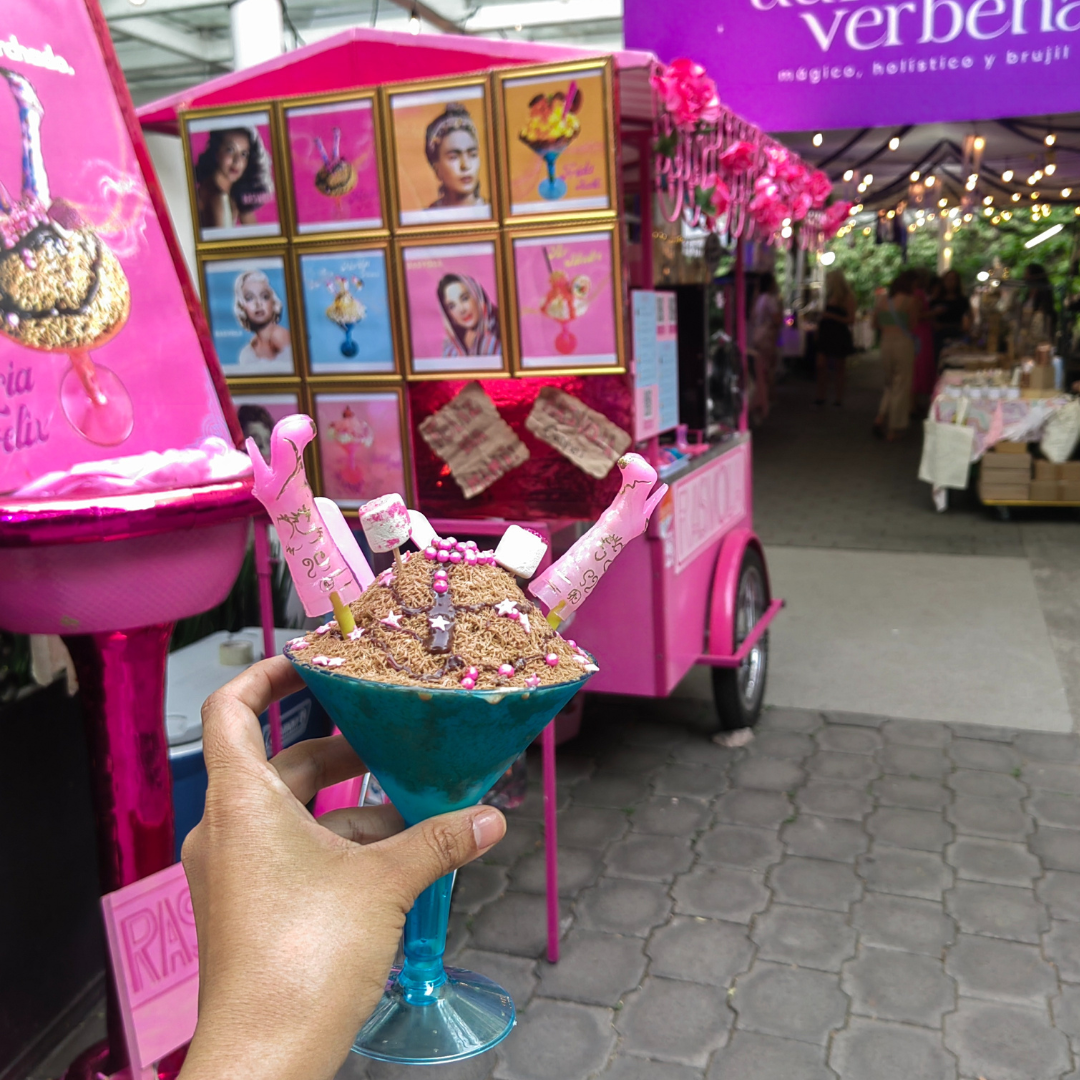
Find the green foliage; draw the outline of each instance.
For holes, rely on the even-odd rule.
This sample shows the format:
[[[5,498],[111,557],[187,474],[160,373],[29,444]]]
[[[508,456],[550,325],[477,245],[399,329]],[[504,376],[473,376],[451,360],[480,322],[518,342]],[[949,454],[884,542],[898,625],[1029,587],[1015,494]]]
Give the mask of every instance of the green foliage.
[[[0,703],[8,702],[14,699],[19,689],[31,683],[29,638],[25,635],[15,634],[0,630]]]

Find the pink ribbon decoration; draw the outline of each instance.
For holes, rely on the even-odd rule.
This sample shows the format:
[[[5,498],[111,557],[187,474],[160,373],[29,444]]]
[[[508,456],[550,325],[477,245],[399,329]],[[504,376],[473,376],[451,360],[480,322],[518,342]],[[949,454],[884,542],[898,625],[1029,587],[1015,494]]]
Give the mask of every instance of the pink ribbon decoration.
[[[320,617],[331,609],[330,593],[336,591],[346,605],[359,597],[362,590],[348,564],[334,543],[316,504],[306,476],[303,460],[303,449],[315,437],[316,429],[313,420],[304,414],[293,414],[278,421],[271,436],[271,458],[268,466],[254,441],[249,438],[246,444],[254,472],[253,494],[262,502],[277,530],[299,599],[308,617]]]
[[[528,590],[548,608],[550,614],[565,619],[587,599],[611,563],[628,542],[644,532],[653,511],[669,488],[665,483],[650,495],[658,474],[641,454],[627,453],[617,461],[622,475],[622,485],[614,500],[597,521],[563,556],[529,584]]]
[[[757,151],[754,145],[746,141],[738,141],[721,153],[718,159],[721,166],[732,175],[740,175],[750,170],[753,166]]]
[[[652,75],[649,80],[679,128],[692,130],[700,124],[715,125],[721,116],[721,107],[715,83],[706,73],[702,66],[686,58],[679,58]]]

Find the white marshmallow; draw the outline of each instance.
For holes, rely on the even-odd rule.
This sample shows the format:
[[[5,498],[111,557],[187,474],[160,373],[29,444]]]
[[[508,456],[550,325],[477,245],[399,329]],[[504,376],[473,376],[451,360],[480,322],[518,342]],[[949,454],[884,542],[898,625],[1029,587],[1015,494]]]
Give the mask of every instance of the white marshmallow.
[[[507,528],[499,542],[494,554],[496,563],[517,576],[530,579],[536,571],[547,549],[548,545],[536,534],[516,525],[511,524]]]
[[[376,553],[384,553],[402,545],[411,537],[411,524],[408,510],[401,495],[392,493],[367,502],[359,509],[359,520],[371,550]]]

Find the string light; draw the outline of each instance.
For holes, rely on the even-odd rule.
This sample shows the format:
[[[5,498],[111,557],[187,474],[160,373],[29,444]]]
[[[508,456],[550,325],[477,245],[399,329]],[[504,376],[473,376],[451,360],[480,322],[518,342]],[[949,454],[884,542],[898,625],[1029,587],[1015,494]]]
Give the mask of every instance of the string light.
[[[863,183],[867,188],[872,184],[874,179],[873,174],[868,173],[863,176]]]
[[[916,182],[920,179],[921,175],[920,170],[914,170],[910,175],[911,182]]]
[[[984,197],[983,202],[985,206],[991,206],[993,202],[993,195],[988,195]]]
[[[1051,147],[1055,145],[1056,141],[1056,135],[1052,133],[1048,133],[1044,140],[1046,146]]]
[[[993,208],[990,206],[986,206],[983,212],[985,216],[990,217],[993,213]]]
[[[996,215],[991,218],[992,224],[996,226],[1000,224],[1001,219],[1001,215]]]
[[[853,179],[854,175],[854,171],[848,168],[843,175],[844,182],[849,182]]]
[[[1030,198],[1033,200],[1037,200],[1040,196],[1040,193],[1037,191],[1032,191],[1030,194]]]
[[[1069,198],[1072,193],[1072,189],[1068,187],[1061,189],[1061,197],[1065,199]]]
[[[887,219],[891,220],[895,218],[895,210],[889,210],[886,215]]]
[[[1006,221],[1011,220],[1012,212],[1008,210],[1002,211],[1002,218]]]
[[[1011,200],[1015,202],[1019,201],[1022,195],[1018,192],[1014,192],[1011,197]]]
[[[857,188],[857,192],[861,194],[866,191],[866,185],[864,182],[859,184]]]
[[[974,149],[981,152],[985,147],[985,138],[981,136],[977,136],[974,140]]]
[[[966,185],[968,191],[973,191],[978,181],[978,173],[969,174]]]
[[[812,141],[813,147],[820,147],[823,142],[823,133],[818,132],[813,135]]]
[[[928,187],[934,187],[937,178],[933,175],[928,175],[924,184]]]
[[[871,231],[870,227],[864,227],[862,231],[864,236],[871,236]]]
[[[1001,175],[1002,181],[1008,183],[1013,179],[1014,173],[1012,169],[1006,169]]]
[[[964,214],[963,219],[964,222],[970,222],[974,216],[970,212]]]
[[[1048,162],[1044,167],[1044,172],[1046,176],[1052,176],[1056,171],[1056,164],[1053,162]]]
[[[900,144],[900,139],[894,135],[889,141],[888,146],[889,150],[894,151],[898,149]]]
[[[415,6],[412,10],[409,21],[409,30],[411,34],[415,36],[419,34],[421,29],[421,24]]]
[[[943,208],[947,206],[948,201],[947,198],[941,198],[938,202],[939,207]]]
[[[864,207],[862,203],[858,203],[849,210],[849,215],[854,216],[862,211]]]

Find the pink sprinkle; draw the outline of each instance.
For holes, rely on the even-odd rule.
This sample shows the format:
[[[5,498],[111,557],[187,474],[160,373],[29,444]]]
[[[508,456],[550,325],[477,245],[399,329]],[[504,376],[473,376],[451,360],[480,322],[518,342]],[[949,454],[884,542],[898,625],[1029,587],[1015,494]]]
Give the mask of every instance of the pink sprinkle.
[[[327,666],[332,667],[340,667],[344,665],[345,661],[341,658],[330,658],[328,662]]]
[[[520,612],[515,609],[507,613],[509,618],[516,621],[521,618]]]
[[[436,560],[437,556],[437,550],[433,547],[427,547],[424,552],[424,557],[430,561]]]
[[[471,666],[467,669],[466,676],[474,679],[478,678],[479,674],[478,668],[474,666]]]
[[[450,560],[450,556],[447,550],[443,549],[437,553],[437,559],[440,563],[444,563]]]
[[[549,653],[545,658],[547,665],[553,668],[557,666],[559,662],[559,656],[555,653]]]
[[[530,688],[537,688],[540,684],[540,677],[534,674],[526,677],[525,682],[526,686]]]
[[[513,666],[507,663],[505,663],[499,666],[498,672],[501,676],[508,677],[512,677],[515,671]]]
[[[365,631],[363,629],[358,627],[351,631],[348,636],[350,640],[356,641],[360,639]]]
[[[331,624],[327,623],[320,626],[315,629],[315,633],[319,635],[324,635],[329,632],[331,628]]]
[[[467,675],[466,677],[462,678],[460,682],[461,687],[467,690],[471,690],[475,688],[476,684],[475,680]]]
[[[462,563],[463,557],[460,551],[456,550],[450,552],[448,558],[451,563],[457,564]]]
[[[434,581],[432,587],[435,592],[440,595],[445,594],[448,590],[448,584],[445,580],[439,579]]]
[[[290,643],[291,648],[295,651],[305,649],[310,646],[304,639],[297,639]]]
[[[313,657],[312,663],[318,666],[329,666],[331,659],[323,655]]]

